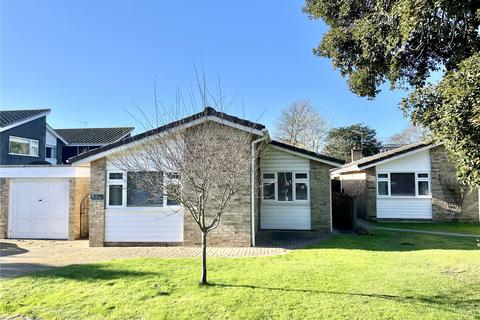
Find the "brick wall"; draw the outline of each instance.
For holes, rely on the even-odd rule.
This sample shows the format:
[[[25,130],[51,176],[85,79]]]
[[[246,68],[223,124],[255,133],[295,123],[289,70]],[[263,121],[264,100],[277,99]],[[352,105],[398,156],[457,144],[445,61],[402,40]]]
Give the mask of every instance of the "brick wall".
[[[105,216],[105,186],[106,164],[106,158],[101,158],[101,159],[91,162],[90,167],[90,193],[104,194],[104,200],[90,200],[89,213],[89,244],[93,247],[104,246]]]
[[[331,227],[331,202],[330,179],[330,174],[329,170],[333,168],[333,167],[326,164],[311,160],[310,163],[310,173],[311,217],[312,230],[319,231],[330,231]]]
[[[430,149],[431,167],[432,175],[431,179],[432,203],[432,219],[438,221],[449,221],[451,215],[448,209],[448,202],[451,202],[451,197],[448,191],[444,192],[441,181],[443,180],[449,183],[455,184],[456,178],[456,171],[454,165],[449,161],[445,150],[443,146],[438,146]],[[479,222],[478,194],[478,190],[474,190],[465,197],[462,208],[462,213],[459,218],[460,221],[471,222]]]
[[[69,180],[70,184],[69,193],[69,237],[68,235],[69,240],[76,240],[80,238],[80,206],[81,202],[85,196],[89,193],[90,185],[90,179],[86,177],[76,177]]]
[[[5,178],[0,178],[0,239],[6,239],[8,236],[8,216],[9,196],[9,179]]]
[[[353,173],[345,173],[341,175],[342,184],[342,188],[346,194],[356,197],[357,209],[357,216],[364,219],[371,220],[375,220],[377,216],[376,211],[376,199],[377,195],[376,184],[376,178],[375,167],[373,167],[365,170]]]
[[[207,245],[214,246],[251,246],[251,215],[250,208],[251,204],[250,183],[250,168],[245,171],[244,182],[247,187],[234,195],[230,201],[222,216],[220,225],[208,235],[207,241]],[[185,208],[184,215],[184,245],[201,245],[201,234],[197,225],[189,212]],[[222,134],[219,139],[222,140],[217,143],[221,144],[228,143],[229,138],[236,134],[245,134],[244,132],[233,128],[223,126],[219,124],[221,126]],[[209,222],[214,215],[212,211],[207,209],[206,218]],[[244,152],[250,154],[250,142],[244,146]]]

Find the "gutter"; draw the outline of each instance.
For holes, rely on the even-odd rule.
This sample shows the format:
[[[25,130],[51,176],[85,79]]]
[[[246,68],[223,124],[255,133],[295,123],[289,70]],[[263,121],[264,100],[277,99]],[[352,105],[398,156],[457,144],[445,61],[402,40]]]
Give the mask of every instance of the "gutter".
[[[257,143],[263,141],[270,142],[270,137],[267,129],[263,129],[262,132],[263,136],[260,138],[251,142],[251,243],[252,247],[255,247],[255,174],[256,170],[255,165],[256,160],[255,153]]]

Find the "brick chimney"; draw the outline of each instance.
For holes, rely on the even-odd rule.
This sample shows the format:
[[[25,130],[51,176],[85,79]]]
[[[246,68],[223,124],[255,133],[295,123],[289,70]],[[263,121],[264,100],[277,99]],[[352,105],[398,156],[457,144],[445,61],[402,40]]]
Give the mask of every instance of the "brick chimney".
[[[363,158],[363,150],[361,149],[351,149],[351,156],[352,162],[360,159]]]

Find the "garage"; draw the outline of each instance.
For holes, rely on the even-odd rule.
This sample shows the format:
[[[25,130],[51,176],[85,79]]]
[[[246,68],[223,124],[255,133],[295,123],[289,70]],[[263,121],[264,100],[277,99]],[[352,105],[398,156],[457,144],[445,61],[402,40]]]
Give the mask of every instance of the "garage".
[[[71,240],[78,239],[82,236],[85,227],[82,221],[88,221],[88,200],[90,171],[88,167],[73,167],[69,165],[25,165],[21,166],[0,166],[0,238],[37,239],[67,239]],[[88,235],[88,224],[86,231]]]
[[[49,239],[68,239],[69,183],[68,179],[12,179],[10,189],[11,189],[10,200],[10,238]]]

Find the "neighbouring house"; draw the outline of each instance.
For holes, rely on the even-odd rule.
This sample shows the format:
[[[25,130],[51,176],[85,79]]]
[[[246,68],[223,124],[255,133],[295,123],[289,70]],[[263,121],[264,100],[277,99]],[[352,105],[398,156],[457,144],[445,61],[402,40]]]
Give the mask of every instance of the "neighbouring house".
[[[412,144],[396,148],[354,161],[332,171],[332,178],[340,180],[340,187],[343,192],[356,198],[358,216],[369,220],[386,219],[448,221],[459,208],[460,187],[457,182],[455,167],[448,159],[443,145],[427,141]],[[469,222],[479,222],[480,217],[479,204],[479,190],[472,190],[464,198],[461,208],[459,220]]]
[[[390,151],[390,150],[398,148],[403,146],[403,144],[391,143],[387,143],[389,144],[383,144],[380,146],[380,150],[381,154],[383,152]]]
[[[62,163],[66,163],[67,159],[86,152],[114,142],[130,137],[134,127],[112,127],[110,128],[77,128],[55,129],[55,132],[62,137],[64,141],[61,146],[62,152],[62,157],[61,159]]]
[[[129,137],[133,128],[95,128],[54,130],[45,121],[51,109],[38,109],[36,110],[22,110],[0,111],[0,238],[68,239],[77,239],[88,234],[88,201],[90,171],[88,167],[74,167],[64,162],[65,158]]]
[[[54,129],[47,124],[47,116],[50,112],[50,109],[31,109],[29,110],[14,110],[0,111],[0,165],[49,164],[57,164],[66,163],[66,159],[87,151],[94,149],[119,140],[129,137],[134,127],[94,128]]]
[[[122,150],[128,150],[132,146],[146,141],[154,135],[160,135],[168,130],[191,130],[205,122],[212,122],[230,128],[231,135],[244,131],[255,134],[256,139],[264,139],[267,143],[265,149],[248,172],[253,185],[248,192],[242,192],[237,195],[223,216],[220,226],[209,235],[209,244],[216,246],[255,246],[256,235],[264,230],[296,230],[326,232],[332,231],[331,210],[330,170],[343,164],[342,161],[300,148],[269,139],[267,130],[264,125],[235,117],[207,107],[204,111],[155,129],[104,146],[68,159],[75,166],[90,166],[90,191],[92,195],[90,202],[89,219],[90,223],[89,236],[91,246],[101,246],[131,244],[173,244],[196,245],[202,240],[193,219],[180,206],[170,203],[166,198],[152,206],[136,202],[135,197],[129,197],[129,191],[136,192],[135,186],[129,181],[128,176],[136,173],[120,171],[114,163],[115,156]],[[254,148],[258,145],[253,142],[245,148]]]

